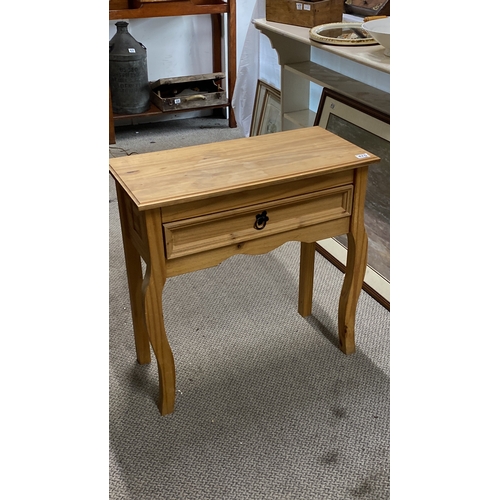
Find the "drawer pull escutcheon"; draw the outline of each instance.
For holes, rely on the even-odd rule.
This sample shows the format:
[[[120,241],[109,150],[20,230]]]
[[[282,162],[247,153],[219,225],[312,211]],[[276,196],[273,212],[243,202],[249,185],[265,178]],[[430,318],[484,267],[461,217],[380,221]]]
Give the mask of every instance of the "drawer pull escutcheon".
[[[264,228],[269,218],[267,215],[267,211],[265,210],[261,213],[256,215],[256,220],[254,224],[254,228],[258,230],[260,230]]]

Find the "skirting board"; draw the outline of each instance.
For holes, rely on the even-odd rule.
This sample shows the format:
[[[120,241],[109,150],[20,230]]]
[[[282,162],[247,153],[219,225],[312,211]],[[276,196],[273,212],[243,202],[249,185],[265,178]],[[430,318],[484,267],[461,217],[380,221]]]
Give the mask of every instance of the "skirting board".
[[[363,286],[363,290],[376,300],[388,310],[390,310],[390,282],[367,265]],[[347,249],[333,238],[329,238],[316,243],[316,249],[321,255],[343,272],[345,272]]]

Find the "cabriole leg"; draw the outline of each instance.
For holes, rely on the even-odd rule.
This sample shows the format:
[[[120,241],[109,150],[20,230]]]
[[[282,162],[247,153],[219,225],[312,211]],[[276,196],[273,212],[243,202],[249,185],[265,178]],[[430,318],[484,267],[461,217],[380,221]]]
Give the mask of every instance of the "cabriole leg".
[[[353,211],[351,217],[350,231],[347,235],[348,247],[345,276],[340,297],[338,315],[338,326],[340,349],[346,354],[355,353],[355,337],[354,333],[355,323],[355,316],[358,299],[361,291],[366,270],[368,241],[364,223],[364,204],[368,171],[367,167],[356,170],[355,176],[355,187],[353,199]]]
[[[316,242],[310,243],[301,242],[300,264],[299,281],[299,294],[298,311],[301,316],[306,317],[310,315],[312,311],[312,298],[313,292],[314,270],[315,248]]]
[[[165,281],[165,261],[164,248],[160,210],[153,210],[145,212],[145,220],[147,235],[149,255],[143,289],[145,320],[150,341],[157,360],[159,380],[159,400],[158,404],[161,415],[165,415],[174,411],[175,399],[175,367],[173,355],[165,332],[162,299],[162,294]]]
[[[137,359],[140,364],[146,364],[151,362],[149,340],[144,319],[144,308],[142,294],[142,290],[143,280],[141,258],[139,253],[133,244],[129,234],[129,229],[132,223],[128,218],[128,213],[125,207],[125,195],[120,185],[116,182],[116,187],[119,210],[123,244],[130,299],[132,320],[134,332]]]

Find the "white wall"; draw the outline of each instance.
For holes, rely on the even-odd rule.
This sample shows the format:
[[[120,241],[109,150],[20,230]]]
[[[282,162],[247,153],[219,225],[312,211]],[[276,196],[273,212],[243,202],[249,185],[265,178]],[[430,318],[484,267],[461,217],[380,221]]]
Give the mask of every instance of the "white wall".
[[[200,15],[196,16],[188,16],[124,20],[129,23],[128,29],[131,35],[145,46],[147,50],[148,78],[151,82],[161,78],[192,75],[212,72],[212,50],[211,19],[209,15]],[[236,32],[237,36],[237,61],[240,60],[242,50],[256,0],[239,0],[237,4],[236,14],[237,18]],[[109,21],[109,40],[113,37],[116,32],[115,21]]]

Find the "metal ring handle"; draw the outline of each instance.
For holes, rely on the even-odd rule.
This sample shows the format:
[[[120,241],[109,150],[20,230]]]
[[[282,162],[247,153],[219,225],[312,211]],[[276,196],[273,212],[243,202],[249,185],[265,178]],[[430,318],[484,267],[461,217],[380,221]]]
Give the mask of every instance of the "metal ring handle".
[[[257,230],[262,230],[266,225],[267,221],[269,221],[269,217],[267,215],[267,211],[264,210],[262,213],[256,215],[256,219],[254,224],[254,228]]]

